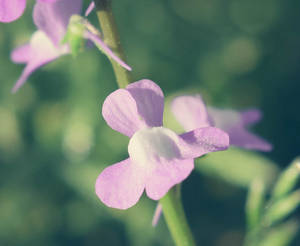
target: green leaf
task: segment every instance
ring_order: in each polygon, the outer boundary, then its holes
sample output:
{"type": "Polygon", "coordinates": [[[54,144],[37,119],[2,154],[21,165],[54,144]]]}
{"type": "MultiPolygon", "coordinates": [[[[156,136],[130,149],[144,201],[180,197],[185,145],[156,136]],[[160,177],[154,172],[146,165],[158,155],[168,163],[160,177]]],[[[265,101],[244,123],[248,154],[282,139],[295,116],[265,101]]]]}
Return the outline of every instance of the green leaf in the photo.
{"type": "Polygon", "coordinates": [[[263,209],[265,200],[265,187],[263,182],[259,179],[255,179],[250,186],[247,199],[246,206],[246,210],[247,226],[249,231],[250,231],[257,226],[260,222],[263,209]]]}
{"type": "Polygon", "coordinates": [[[299,224],[297,221],[291,220],[290,221],[275,227],[265,234],[258,246],[288,246],[294,238],[296,235],[299,229],[299,224]]]}
{"type": "Polygon", "coordinates": [[[278,222],[283,219],[284,219],[290,214],[299,206],[300,202],[300,190],[296,190],[298,191],[295,191],[289,195],[279,200],[272,204],[271,205],[267,210],[264,216],[263,223],[266,226],[270,226],[278,222]]]}
{"type": "Polygon", "coordinates": [[[231,147],[227,150],[208,154],[202,158],[198,158],[195,162],[195,166],[196,170],[206,175],[219,178],[231,184],[241,187],[248,188],[254,179],[259,179],[263,181],[265,186],[269,186],[274,180],[278,173],[278,168],[276,164],[270,160],[258,153],[253,151],[249,151],[237,148],[231,147]]]}
{"type": "Polygon", "coordinates": [[[275,200],[279,199],[283,197],[291,191],[295,186],[300,176],[300,159],[298,156],[291,164],[288,168],[281,173],[272,191],[272,199],[275,200]]]}

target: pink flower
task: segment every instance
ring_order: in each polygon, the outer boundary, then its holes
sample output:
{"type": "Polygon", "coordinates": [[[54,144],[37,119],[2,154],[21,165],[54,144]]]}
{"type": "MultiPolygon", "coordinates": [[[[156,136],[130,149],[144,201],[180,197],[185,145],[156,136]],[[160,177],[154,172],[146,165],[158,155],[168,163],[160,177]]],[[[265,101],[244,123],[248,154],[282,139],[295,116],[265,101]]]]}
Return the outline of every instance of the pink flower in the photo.
{"type": "Polygon", "coordinates": [[[183,127],[187,131],[200,127],[215,126],[227,132],[230,138],[230,144],[247,149],[253,149],[263,151],[269,151],[272,149],[272,145],[258,136],[249,132],[247,127],[257,122],[261,119],[261,112],[255,108],[240,112],[228,109],[219,109],[211,107],[206,107],[200,95],[196,95],[194,96],[181,96],[174,99],[172,103],[172,111],[178,121],[183,127]]]}
{"type": "MultiPolygon", "coordinates": [[[[62,40],[66,34],[70,17],[73,15],[79,14],[81,11],[82,0],[59,0],[52,3],[45,3],[42,1],[37,2],[34,7],[33,16],[34,22],[38,29],[32,36],[30,42],[17,48],[12,52],[11,57],[12,61],[16,63],[27,63],[20,77],[11,91],[15,92],[25,83],[28,78],[34,71],[58,58],[63,55],[68,54],[71,52],[68,44],[62,44],[62,40]]],[[[126,69],[130,70],[132,69],[113,53],[110,49],[97,35],[86,28],[85,24],[91,26],[86,20],[86,24],[82,23],[84,30],[82,39],[83,38],[90,40],[99,47],[100,47],[105,54],[117,62],[126,69]]]]}
{"type": "MultiPolygon", "coordinates": [[[[26,0],[0,0],[0,22],[11,22],[19,18],[23,13],[25,9],[26,5],[26,0]]],[[[57,1],[55,0],[38,0],[36,1],[43,2],[47,2],[49,3],[57,1]]]]}
{"type": "Polygon", "coordinates": [[[108,125],[113,129],[131,138],[128,147],[129,158],[106,168],[99,176],[95,184],[96,193],[102,202],[110,207],[122,209],[126,209],[136,204],[145,189],[150,199],[159,200],[167,193],[170,188],[186,179],[194,168],[194,158],[198,157],[207,153],[227,149],[229,142],[228,135],[218,128],[210,127],[199,128],[189,132],[179,135],[168,129],[162,126],[163,120],[164,96],[159,86],[149,80],[143,80],[127,85],[126,89],[119,89],[109,95],[104,102],[102,110],[102,114],[108,125]]]}
{"type": "Polygon", "coordinates": [[[80,13],[81,9],[82,0],[61,0],[51,4],[45,3],[40,1],[35,4],[33,14],[34,23],[39,28],[32,36],[30,42],[17,48],[12,52],[11,59],[16,63],[26,63],[26,66],[14,87],[12,92],[16,92],[26,81],[33,71],[63,55],[69,53],[68,45],[61,45],[61,40],[64,36],[66,32],[69,20],[71,15],[80,13]]]}

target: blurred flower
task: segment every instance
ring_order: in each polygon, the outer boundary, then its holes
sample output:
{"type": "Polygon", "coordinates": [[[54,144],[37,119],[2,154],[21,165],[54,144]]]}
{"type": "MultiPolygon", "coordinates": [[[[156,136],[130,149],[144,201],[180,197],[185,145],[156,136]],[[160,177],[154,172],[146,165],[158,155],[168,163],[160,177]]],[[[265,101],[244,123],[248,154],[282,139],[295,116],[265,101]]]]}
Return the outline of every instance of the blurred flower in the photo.
{"type": "Polygon", "coordinates": [[[196,95],[194,96],[181,96],[174,99],[172,103],[172,111],[177,119],[184,129],[188,131],[200,127],[215,126],[227,132],[230,138],[230,144],[247,149],[253,149],[263,151],[269,151],[272,149],[272,145],[258,136],[247,131],[247,127],[257,122],[261,119],[261,112],[255,108],[240,112],[228,109],[219,109],[211,107],[206,107],[200,95],[196,95]]]}
{"type": "MultiPolygon", "coordinates": [[[[19,18],[23,13],[25,9],[26,5],[26,0],[0,0],[0,22],[11,22],[19,18]]],[[[36,0],[39,2],[43,2],[48,3],[54,2],[57,0],[36,0]]]]}
{"type": "Polygon", "coordinates": [[[26,81],[30,74],[40,67],[48,63],[65,54],[69,53],[69,49],[67,44],[63,45],[60,43],[66,32],[69,20],[72,14],[80,14],[81,8],[82,0],[61,0],[50,4],[40,1],[35,4],[33,14],[34,22],[38,29],[32,36],[30,42],[15,49],[11,55],[11,59],[16,63],[26,63],[26,66],[14,87],[12,92],[16,92],[26,81]]]}
{"type": "MultiPolygon", "coordinates": [[[[34,22],[38,29],[32,36],[30,42],[15,49],[10,56],[14,63],[27,63],[20,77],[11,91],[15,92],[23,85],[31,74],[37,69],[63,55],[73,52],[74,48],[73,44],[84,39],[90,40],[109,57],[113,59],[126,69],[131,70],[131,68],[115,55],[105,43],[100,39],[98,30],[81,17],[78,15],[81,11],[82,0],[61,0],[51,3],[37,2],[34,7],[33,16],[34,22]],[[68,29],[68,25],[70,18],[75,21],[70,22],[70,26],[68,29]]],[[[79,49],[81,45],[74,47],[79,49]]],[[[76,50],[74,52],[76,55],[76,50]]]]}
{"type": "Polygon", "coordinates": [[[158,200],[164,196],[170,188],[186,179],[194,167],[194,158],[198,157],[209,152],[218,151],[227,149],[229,142],[228,135],[219,129],[212,127],[199,128],[181,135],[178,135],[169,129],[162,127],[164,103],[164,96],[159,86],[149,80],[143,80],[127,85],[126,89],[119,89],[109,95],[104,102],[102,110],[103,117],[111,128],[131,138],[128,147],[129,158],[106,168],[99,176],[95,184],[96,193],[102,202],[110,207],[122,209],[126,209],[136,204],[145,189],[147,194],[151,199],[158,200]]]}

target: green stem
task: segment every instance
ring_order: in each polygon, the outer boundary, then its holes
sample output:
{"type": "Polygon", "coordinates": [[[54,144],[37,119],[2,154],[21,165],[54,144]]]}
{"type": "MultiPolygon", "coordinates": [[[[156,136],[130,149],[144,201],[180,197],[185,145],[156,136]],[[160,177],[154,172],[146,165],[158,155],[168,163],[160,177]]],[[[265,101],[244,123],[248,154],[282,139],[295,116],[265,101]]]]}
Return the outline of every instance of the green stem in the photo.
{"type": "MultiPolygon", "coordinates": [[[[186,220],[180,197],[176,192],[176,187],[168,192],[160,201],[163,208],[163,212],[168,226],[172,236],[177,246],[194,246],[196,245],[192,236],[192,234],[186,220]]],[[[126,62],[125,56],[122,48],[114,17],[113,17],[111,5],[112,0],[94,0],[96,7],[98,19],[100,23],[105,42],[106,42],[116,55],[126,62]]],[[[114,61],[110,60],[112,64],[113,68],[119,87],[122,88],[126,87],[131,81],[130,72],[126,70],[114,61]]]]}
{"type": "Polygon", "coordinates": [[[186,219],[180,197],[176,193],[176,187],[173,187],[160,201],[163,209],[163,213],[170,231],[174,241],[177,246],[194,246],[196,245],[186,219]]]}
{"type": "MultiPolygon", "coordinates": [[[[125,62],[126,62],[126,58],[123,49],[121,45],[119,36],[116,24],[114,17],[112,13],[112,9],[111,4],[112,0],[94,0],[96,6],[97,16],[99,21],[104,38],[105,43],[110,47],[115,54],[125,62]]],[[[129,71],[122,67],[116,62],[110,58],[119,88],[125,88],[131,81],[131,76],[129,71]]]]}

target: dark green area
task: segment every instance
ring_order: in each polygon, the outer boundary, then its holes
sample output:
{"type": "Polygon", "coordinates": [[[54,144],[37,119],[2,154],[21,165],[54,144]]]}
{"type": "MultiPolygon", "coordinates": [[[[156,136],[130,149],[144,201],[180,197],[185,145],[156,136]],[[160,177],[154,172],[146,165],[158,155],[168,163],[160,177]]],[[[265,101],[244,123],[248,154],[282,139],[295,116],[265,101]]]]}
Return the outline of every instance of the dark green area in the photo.
{"type": "MultiPolygon", "coordinates": [[[[9,56],[14,47],[28,41],[35,28],[31,18],[31,5],[29,5],[24,16],[17,21],[9,24],[0,23],[0,245],[17,246],[21,245],[124,246],[129,245],[158,246],[173,245],[163,219],[155,229],[150,226],[156,203],[144,195],[136,206],[126,211],[119,211],[105,207],[94,194],[94,184],[97,177],[104,168],[127,157],[127,138],[109,128],[101,116],[101,105],[107,95],[117,88],[110,64],[107,58],[95,49],[82,52],[74,60],[69,54],[35,72],[24,86],[14,96],[10,91],[24,67],[10,62],[9,56]]],[[[159,84],[167,97],[185,92],[201,93],[208,104],[226,108],[242,109],[256,107],[264,111],[264,119],[252,129],[274,145],[274,151],[262,155],[277,164],[278,168],[287,166],[300,152],[300,116],[299,112],[300,78],[300,2],[296,0],[169,0],[165,1],[157,0],[114,0],[113,5],[123,45],[136,80],[148,78],[159,84]]],[[[230,246],[241,245],[245,229],[245,218],[244,209],[246,194],[245,184],[249,181],[248,169],[238,168],[238,165],[246,164],[251,170],[251,162],[237,163],[236,176],[245,178],[228,180],[232,172],[222,172],[221,168],[207,171],[208,161],[203,158],[206,168],[198,168],[183,184],[183,198],[187,216],[199,246],[230,246]]],[[[97,26],[95,13],[91,13],[91,21],[97,26]]],[[[291,245],[300,245],[300,236],[291,245]]],[[[234,160],[234,154],[225,160],[234,160]]],[[[167,116],[166,121],[172,121],[171,117],[167,116]]],[[[235,163],[229,163],[231,169],[235,163]]],[[[226,169],[226,161],[222,168],[226,169]]]]}

